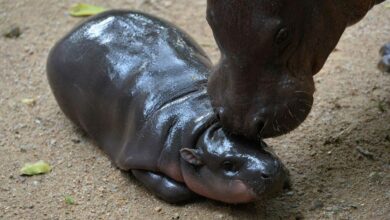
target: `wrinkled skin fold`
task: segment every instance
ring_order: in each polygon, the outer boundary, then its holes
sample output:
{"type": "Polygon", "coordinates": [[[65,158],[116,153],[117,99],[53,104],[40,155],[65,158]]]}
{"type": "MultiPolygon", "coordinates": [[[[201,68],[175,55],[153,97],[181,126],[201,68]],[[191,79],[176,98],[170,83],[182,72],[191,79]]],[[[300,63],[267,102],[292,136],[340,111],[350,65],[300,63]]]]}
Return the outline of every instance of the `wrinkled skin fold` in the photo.
{"type": "Polygon", "coordinates": [[[137,179],[160,198],[173,203],[186,202],[199,195],[227,203],[243,203],[267,198],[282,190],[283,186],[288,179],[288,175],[282,163],[263,142],[259,143],[240,137],[234,137],[226,134],[221,127],[213,111],[206,89],[207,79],[211,70],[211,61],[190,37],[173,25],[151,16],[137,12],[125,11],[109,11],[92,18],[74,29],[54,46],[49,55],[47,66],[47,75],[51,88],[60,107],[67,117],[84,130],[120,169],[132,172],[137,179]]]}
{"type": "Polygon", "coordinates": [[[284,134],[298,127],[306,118],[312,107],[315,88],[313,77],[323,66],[329,55],[335,47],[346,27],[359,21],[376,4],[383,2],[382,0],[281,0],[207,0],[207,18],[221,52],[221,58],[210,77],[208,84],[208,90],[215,112],[219,115],[222,125],[227,131],[254,139],[272,137],[284,134]]]}

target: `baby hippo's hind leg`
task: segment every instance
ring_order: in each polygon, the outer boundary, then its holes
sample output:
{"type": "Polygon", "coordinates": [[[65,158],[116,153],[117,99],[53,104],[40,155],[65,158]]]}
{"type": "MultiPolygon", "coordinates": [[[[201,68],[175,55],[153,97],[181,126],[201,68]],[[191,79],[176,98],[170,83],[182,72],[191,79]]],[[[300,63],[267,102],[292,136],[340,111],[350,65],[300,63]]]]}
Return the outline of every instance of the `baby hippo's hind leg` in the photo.
{"type": "Polygon", "coordinates": [[[185,185],[174,180],[162,174],[148,171],[140,170],[131,170],[136,179],[143,183],[148,189],[154,193],[160,198],[170,203],[178,203],[187,202],[197,197],[197,195],[188,189],[185,185]]]}

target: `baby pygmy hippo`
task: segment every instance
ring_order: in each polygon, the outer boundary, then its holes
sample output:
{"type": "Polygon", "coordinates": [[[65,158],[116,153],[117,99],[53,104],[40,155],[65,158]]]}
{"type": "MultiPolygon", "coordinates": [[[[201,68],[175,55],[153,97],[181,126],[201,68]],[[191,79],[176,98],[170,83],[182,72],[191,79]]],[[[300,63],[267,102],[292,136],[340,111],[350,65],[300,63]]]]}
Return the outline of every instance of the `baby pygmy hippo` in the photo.
{"type": "Polygon", "coordinates": [[[260,144],[238,137],[229,136],[222,129],[214,114],[206,90],[207,79],[210,72],[211,62],[199,46],[187,35],[172,24],[142,13],[127,11],[109,11],[92,18],[74,29],[54,46],[49,55],[47,66],[47,72],[50,85],[59,105],[66,116],[86,132],[120,169],[130,172],[150,190],[163,200],[174,203],[188,201],[198,194],[213,199],[228,203],[244,203],[264,198],[281,190],[288,177],[287,172],[279,159],[271,153],[264,143],[260,144]]]}

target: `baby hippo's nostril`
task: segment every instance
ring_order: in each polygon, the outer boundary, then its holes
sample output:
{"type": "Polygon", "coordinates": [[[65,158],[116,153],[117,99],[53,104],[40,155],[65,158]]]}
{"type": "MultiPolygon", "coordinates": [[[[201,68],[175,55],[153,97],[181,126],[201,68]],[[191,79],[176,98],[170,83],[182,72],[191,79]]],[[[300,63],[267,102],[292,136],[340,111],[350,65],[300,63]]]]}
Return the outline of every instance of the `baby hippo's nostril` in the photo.
{"type": "Polygon", "coordinates": [[[266,166],[263,167],[261,171],[261,178],[264,180],[271,180],[278,176],[279,176],[282,166],[281,162],[278,160],[274,159],[273,161],[269,161],[266,165],[266,166]]]}
{"type": "Polygon", "coordinates": [[[270,175],[262,173],[261,176],[263,179],[269,179],[270,177],[270,175]]]}

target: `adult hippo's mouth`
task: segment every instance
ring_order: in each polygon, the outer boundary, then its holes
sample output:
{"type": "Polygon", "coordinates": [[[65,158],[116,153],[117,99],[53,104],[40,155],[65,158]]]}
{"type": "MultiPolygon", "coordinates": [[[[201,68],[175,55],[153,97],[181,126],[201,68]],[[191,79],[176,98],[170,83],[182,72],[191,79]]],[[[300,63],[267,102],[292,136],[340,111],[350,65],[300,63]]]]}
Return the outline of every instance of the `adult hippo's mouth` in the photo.
{"type": "Polygon", "coordinates": [[[214,110],[219,116],[223,127],[230,133],[246,136],[251,139],[267,138],[284,134],[298,127],[305,119],[311,110],[315,88],[313,80],[313,75],[320,71],[328,57],[335,47],[346,27],[357,22],[376,4],[384,0],[346,0],[342,1],[310,0],[277,0],[273,1],[263,0],[208,0],[207,9],[207,18],[221,53],[221,59],[209,77],[208,90],[214,110]]]}

